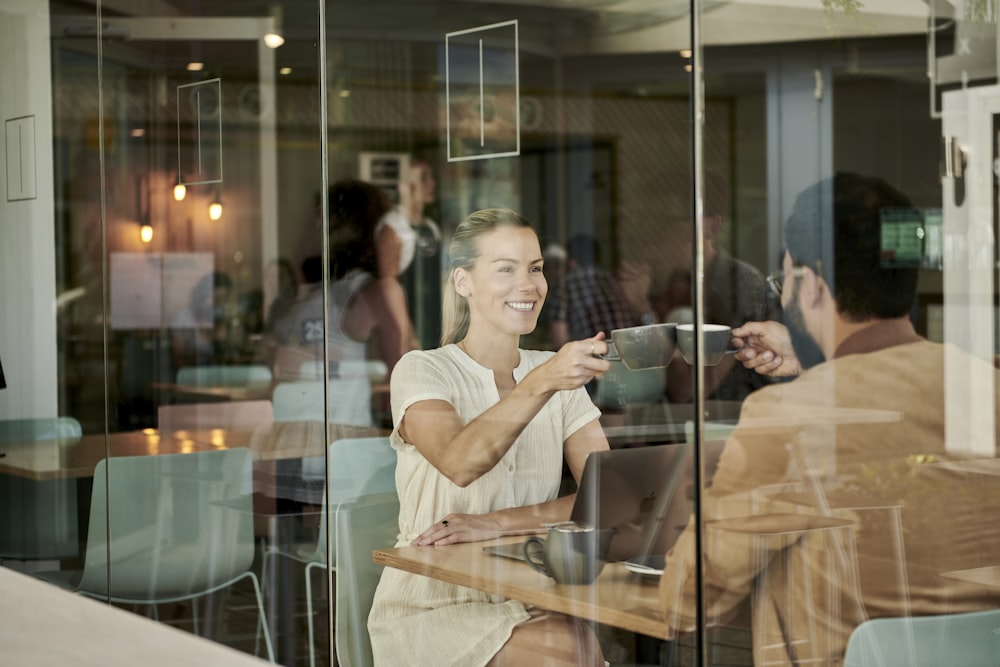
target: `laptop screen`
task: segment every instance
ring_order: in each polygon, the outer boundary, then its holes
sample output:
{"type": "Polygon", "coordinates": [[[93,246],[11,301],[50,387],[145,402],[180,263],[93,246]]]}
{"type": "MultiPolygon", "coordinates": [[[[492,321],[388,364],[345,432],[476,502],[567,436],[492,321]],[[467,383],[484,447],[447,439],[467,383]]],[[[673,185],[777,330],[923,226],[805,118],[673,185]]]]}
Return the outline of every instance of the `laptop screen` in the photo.
{"type": "Polygon", "coordinates": [[[610,542],[608,560],[626,560],[637,556],[662,555],[673,545],[690,513],[690,502],[683,488],[684,471],[690,464],[690,444],[679,443],[610,450],[592,453],[587,459],[570,519],[581,525],[594,526],[600,529],[614,528],[617,532],[610,542]]]}

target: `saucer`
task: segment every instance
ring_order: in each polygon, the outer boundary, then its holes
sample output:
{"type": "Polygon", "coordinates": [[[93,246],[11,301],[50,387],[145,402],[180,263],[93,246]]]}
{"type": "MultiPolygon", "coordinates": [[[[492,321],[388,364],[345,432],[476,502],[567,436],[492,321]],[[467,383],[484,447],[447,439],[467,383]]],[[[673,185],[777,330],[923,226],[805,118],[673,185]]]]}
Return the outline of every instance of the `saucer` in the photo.
{"type": "Polygon", "coordinates": [[[645,576],[659,576],[663,574],[665,565],[665,557],[661,555],[659,556],[640,556],[624,561],[623,564],[628,571],[645,576]]]}

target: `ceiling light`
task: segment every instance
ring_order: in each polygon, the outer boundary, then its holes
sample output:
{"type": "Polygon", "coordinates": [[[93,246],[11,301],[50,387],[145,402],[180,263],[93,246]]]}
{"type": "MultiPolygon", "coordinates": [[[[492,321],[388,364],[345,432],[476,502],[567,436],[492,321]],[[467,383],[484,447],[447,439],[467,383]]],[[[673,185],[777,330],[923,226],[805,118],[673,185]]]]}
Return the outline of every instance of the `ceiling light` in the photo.
{"type": "Polygon", "coordinates": [[[197,72],[204,70],[205,66],[203,62],[192,61],[192,62],[187,63],[186,67],[186,71],[197,72]]]}
{"type": "Polygon", "coordinates": [[[270,13],[271,23],[270,29],[264,34],[263,39],[266,46],[272,49],[275,49],[283,45],[285,41],[282,32],[282,10],[280,6],[273,6],[270,13]]]}
{"type": "Polygon", "coordinates": [[[130,131],[130,136],[134,138],[140,138],[144,136],[146,132],[144,128],[135,128],[130,131]]]}
{"type": "Polygon", "coordinates": [[[185,184],[180,181],[180,177],[178,176],[173,189],[173,194],[175,201],[181,201],[185,199],[186,195],[186,188],[185,184]]]}
{"type": "Polygon", "coordinates": [[[279,74],[285,76],[289,75],[293,71],[291,67],[281,67],[279,70],[279,74]]]}
{"type": "Polygon", "coordinates": [[[218,190],[216,190],[215,198],[209,207],[209,218],[214,221],[221,219],[223,212],[223,208],[218,190]]]}
{"type": "Polygon", "coordinates": [[[679,55],[683,58],[687,59],[692,57],[692,51],[689,49],[684,49],[679,51],[679,55]]]}
{"type": "Polygon", "coordinates": [[[347,89],[343,89],[339,91],[339,96],[342,98],[346,98],[350,97],[351,93],[351,91],[347,89]]]}
{"type": "Polygon", "coordinates": [[[143,243],[150,243],[153,237],[153,227],[147,222],[140,225],[140,238],[143,243]]]}

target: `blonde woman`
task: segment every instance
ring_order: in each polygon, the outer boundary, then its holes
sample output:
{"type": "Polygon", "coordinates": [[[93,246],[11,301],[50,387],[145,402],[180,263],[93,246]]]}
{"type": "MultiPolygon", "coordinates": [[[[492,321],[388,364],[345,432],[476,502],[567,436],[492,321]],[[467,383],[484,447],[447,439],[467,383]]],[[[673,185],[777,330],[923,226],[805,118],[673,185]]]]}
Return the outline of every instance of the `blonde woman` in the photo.
{"type": "MultiPolygon", "coordinates": [[[[390,440],[398,455],[396,478],[400,501],[400,545],[440,545],[483,540],[503,535],[541,533],[545,524],[569,519],[573,496],[557,498],[564,461],[578,481],[588,453],[609,448],[595,409],[583,386],[609,369],[609,363],[595,356],[608,352],[603,332],[586,340],[569,342],[556,353],[519,349],[519,338],[534,329],[548,289],[542,270],[544,261],[537,236],[523,216],[506,209],[487,209],[470,214],[457,229],[450,244],[451,272],[445,287],[442,348],[408,353],[400,360],[390,380],[394,429],[390,440]]],[[[369,622],[376,666],[404,665],[452,665],[466,667],[493,665],[604,665],[600,647],[589,626],[581,621],[429,578],[387,568],[379,582],[369,622]]]]}

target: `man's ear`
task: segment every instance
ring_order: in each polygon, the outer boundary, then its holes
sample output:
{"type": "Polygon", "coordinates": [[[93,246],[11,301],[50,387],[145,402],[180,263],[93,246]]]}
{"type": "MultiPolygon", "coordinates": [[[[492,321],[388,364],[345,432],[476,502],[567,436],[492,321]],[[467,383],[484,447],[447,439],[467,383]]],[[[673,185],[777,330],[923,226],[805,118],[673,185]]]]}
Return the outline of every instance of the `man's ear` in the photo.
{"type": "Polygon", "coordinates": [[[812,269],[807,267],[801,279],[800,293],[803,301],[806,306],[814,308],[820,306],[824,299],[831,297],[830,291],[823,277],[817,275],[812,269]]]}
{"type": "Polygon", "coordinates": [[[470,282],[468,274],[463,268],[456,268],[453,277],[456,293],[460,296],[467,298],[471,294],[470,286],[470,282]]]}

